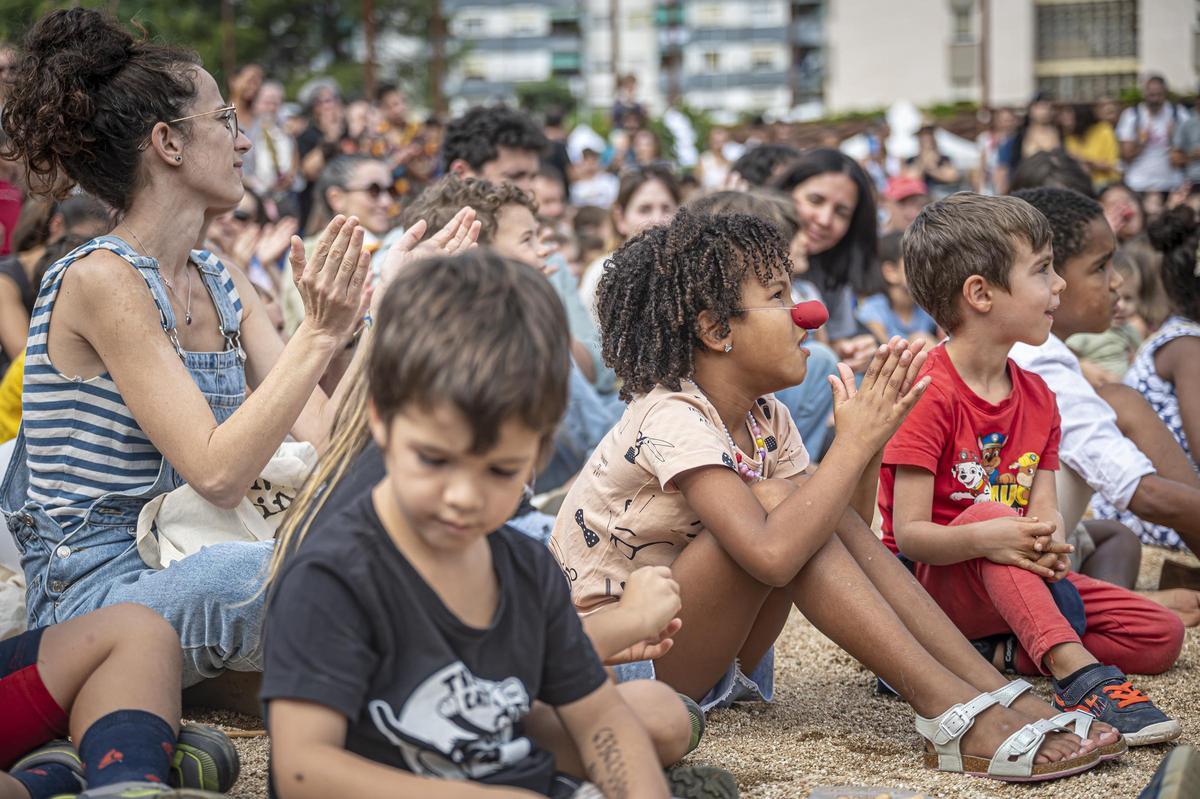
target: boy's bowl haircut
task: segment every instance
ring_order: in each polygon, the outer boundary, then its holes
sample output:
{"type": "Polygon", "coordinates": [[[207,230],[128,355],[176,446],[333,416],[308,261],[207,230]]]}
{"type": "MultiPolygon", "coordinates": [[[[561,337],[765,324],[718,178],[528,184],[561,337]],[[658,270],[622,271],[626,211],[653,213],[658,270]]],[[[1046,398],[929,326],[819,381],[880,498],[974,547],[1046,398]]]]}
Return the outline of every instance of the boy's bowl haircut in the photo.
{"type": "Polygon", "coordinates": [[[501,424],[514,417],[549,441],[565,410],[570,369],[569,334],[563,306],[550,283],[536,269],[483,248],[460,255],[425,259],[406,267],[387,290],[375,322],[367,367],[368,393],[377,412],[385,422],[412,402],[428,407],[450,402],[466,417],[473,433],[473,450],[479,453],[494,445],[501,424]]]}

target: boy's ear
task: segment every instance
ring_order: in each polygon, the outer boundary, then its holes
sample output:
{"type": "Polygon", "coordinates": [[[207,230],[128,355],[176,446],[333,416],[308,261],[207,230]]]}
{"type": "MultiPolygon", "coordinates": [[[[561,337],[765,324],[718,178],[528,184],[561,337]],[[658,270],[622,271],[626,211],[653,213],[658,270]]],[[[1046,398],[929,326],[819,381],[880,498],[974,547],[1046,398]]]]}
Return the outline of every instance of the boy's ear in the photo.
{"type": "Polygon", "coordinates": [[[707,349],[716,352],[725,352],[725,346],[732,343],[732,330],[724,334],[714,314],[708,310],[704,310],[699,315],[697,322],[697,331],[699,336],[707,349]]]}
{"type": "Polygon", "coordinates": [[[374,404],[373,400],[368,399],[367,407],[368,419],[368,426],[372,437],[377,446],[382,450],[386,449],[388,437],[388,424],[382,420],[374,404]]]}
{"type": "Polygon", "coordinates": [[[982,314],[990,312],[993,300],[992,293],[994,289],[988,281],[980,275],[975,274],[968,277],[963,285],[962,294],[968,308],[982,314]]]}
{"type": "Polygon", "coordinates": [[[461,179],[477,177],[476,173],[466,161],[462,159],[455,159],[448,167],[448,171],[461,179]]]}
{"type": "Polygon", "coordinates": [[[891,285],[899,285],[903,283],[901,272],[898,265],[894,262],[890,261],[881,261],[880,268],[885,282],[891,285]]]}

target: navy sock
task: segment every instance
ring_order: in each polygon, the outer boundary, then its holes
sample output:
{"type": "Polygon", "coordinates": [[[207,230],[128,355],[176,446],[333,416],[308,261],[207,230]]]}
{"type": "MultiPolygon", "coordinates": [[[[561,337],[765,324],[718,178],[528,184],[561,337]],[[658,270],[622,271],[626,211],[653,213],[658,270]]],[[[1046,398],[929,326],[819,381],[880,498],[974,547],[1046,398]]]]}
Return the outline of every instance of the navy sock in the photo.
{"type": "Polygon", "coordinates": [[[1074,681],[1081,676],[1097,668],[1101,668],[1103,664],[1097,663],[1092,663],[1072,673],[1063,679],[1056,682],[1063,688],[1069,688],[1074,681]]]}
{"type": "Polygon", "coordinates": [[[64,794],[76,794],[82,792],[84,787],[79,778],[72,770],[62,763],[49,763],[11,775],[26,788],[32,799],[43,799],[64,794]]]}
{"type": "Polygon", "coordinates": [[[125,781],[166,783],[176,737],[171,727],[165,720],[148,712],[139,710],[121,710],[109,714],[96,721],[86,732],[78,746],[89,790],[125,781]]]}

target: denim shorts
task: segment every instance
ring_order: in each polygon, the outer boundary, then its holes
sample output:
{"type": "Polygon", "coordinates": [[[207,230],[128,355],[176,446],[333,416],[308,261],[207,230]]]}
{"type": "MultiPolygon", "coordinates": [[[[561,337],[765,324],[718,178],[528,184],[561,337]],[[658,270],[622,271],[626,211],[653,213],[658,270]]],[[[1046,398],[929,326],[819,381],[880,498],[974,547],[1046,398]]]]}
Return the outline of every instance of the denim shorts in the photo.
{"type": "MultiPolygon", "coordinates": [[[[730,707],[737,703],[772,702],[774,690],[774,647],[772,646],[749,675],[745,674],[736,660],[732,662],[724,674],[698,703],[703,711],[730,707]]],[[[653,661],[638,661],[613,667],[618,683],[641,679],[656,679],[653,661]]]]}

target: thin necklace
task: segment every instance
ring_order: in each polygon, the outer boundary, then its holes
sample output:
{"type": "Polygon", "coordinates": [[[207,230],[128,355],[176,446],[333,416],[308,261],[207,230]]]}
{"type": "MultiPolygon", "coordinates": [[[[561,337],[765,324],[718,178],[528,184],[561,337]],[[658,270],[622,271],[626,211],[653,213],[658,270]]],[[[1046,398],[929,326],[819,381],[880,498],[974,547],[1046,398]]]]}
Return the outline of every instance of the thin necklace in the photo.
{"type": "MultiPolygon", "coordinates": [[[[192,287],[191,274],[191,270],[187,268],[189,262],[185,262],[185,270],[187,274],[187,289],[185,315],[185,323],[188,327],[192,324],[191,301],[192,296],[191,291],[192,287]]],[[[128,224],[121,225],[131,234],[144,254],[149,255],[148,250],[137,235],[128,224]]],[[[164,283],[173,295],[178,299],[173,285],[160,268],[159,273],[164,283]]]]}

